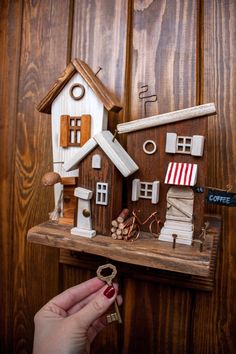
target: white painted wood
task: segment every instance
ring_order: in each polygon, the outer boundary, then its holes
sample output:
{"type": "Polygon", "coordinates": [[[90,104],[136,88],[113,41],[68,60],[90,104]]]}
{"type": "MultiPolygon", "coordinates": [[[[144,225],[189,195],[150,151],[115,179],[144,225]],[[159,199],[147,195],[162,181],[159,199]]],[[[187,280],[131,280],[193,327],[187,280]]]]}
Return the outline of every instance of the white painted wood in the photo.
{"type": "Polygon", "coordinates": [[[147,154],[154,154],[156,152],[157,148],[156,143],[152,140],[146,140],[143,144],[143,151],[147,154]],[[148,143],[150,145],[152,145],[152,147],[149,151],[147,148],[148,143]]]}
{"type": "Polygon", "coordinates": [[[78,164],[97,146],[97,142],[92,138],[91,138],[80,148],[79,149],[68,161],[63,164],[63,167],[65,171],[70,171],[76,168],[78,168],[78,164]]]}
{"type": "Polygon", "coordinates": [[[177,136],[177,134],[175,133],[167,133],[166,136],[166,141],[165,152],[168,153],[176,153],[177,136]]]}
{"type": "Polygon", "coordinates": [[[125,177],[127,177],[139,169],[137,165],[116,139],[113,140],[114,136],[112,135],[110,131],[102,131],[102,132],[94,136],[94,138],[99,145],[116,167],[122,174],[125,177]]]}
{"type": "Polygon", "coordinates": [[[139,200],[140,192],[140,179],[134,179],[132,182],[132,193],[131,200],[133,201],[137,201],[139,200]]]}
{"type": "Polygon", "coordinates": [[[92,168],[95,169],[101,169],[101,155],[97,154],[96,154],[92,156],[92,168]]]}
{"type": "Polygon", "coordinates": [[[94,230],[89,230],[81,229],[77,227],[75,227],[71,229],[71,234],[83,237],[91,238],[95,236],[96,236],[96,231],[94,230]]]}
{"type": "Polygon", "coordinates": [[[155,181],[153,182],[152,193],[152,204],[157,204],[159,201],[160,186],[160,182],[159,181],[155,181]]]}
{"type": "Polygon", "coordinates": [[[149,128],[182,121],[189,119],[193,119],[199,117],[207,116],[212,115],[216,113],[216,109],[214,103],[209,103],[207,104],[201,105],[189,108],[176,111],[158,115],[140,119],[126,122],[127,123],[122,123],[117,125],[117,129],[119,134],[132,132],[149,128]]]}
{"type": "Polygon", "coordinates": [[[192,222],[193,213],[194,199],[194,194],[191,188],[187,187],[171,187],[168,192],[167,195],[167,205],[166,220],[171,219],[171,220],[182,221],[184,222],[186,219],[190,222],[192,222]]]}
{"type": "Polygon", "coordinates": [[[91,205],[90,200],[92,198],[93,192],[90,190],[78,187],[77,189],[76,187],[75,195],[78,196],[78,200],[77,219],[77,223],[76,227],[71,230],[71,233],[77,235],[87,237],[92,237],[96,235],[96,231],[92,229],[91,205]]]}
{"type": "MultiPolygon", "coordinates": [[[[182,244],[186,245],[191,246],[192,242],[193,236],[191,236],[191,233],[187,238],[182,236],[182,232],[180,233],[174,232],[174,230],[163,230],[159,236],[158,240],[167,242],[171,242],[173,245],[173,239],[172,234],[174,233],[178,235],[176,239],[176,243],[178,244],[182,244]]],[[[164,229],[163,227],[162,229],[164,229]]]]}
{"type": "Polygon", "coordinates": [[[192,139],[192,143],[191,154],[193,156],[199,156],[199,157],[203,156],[204,146],[204,140],[205,140],[204,136],[197,135],[193,135],[192,139]]]}
{"type": "Polygon", "coordinates": [[[86,200],[90,200],[91,199],[93,195],[93,191],[80,187],[76,187],[74,191],[74,195],[79,198],[86,200]]]}
{"type": "Polygon", "coordinates": [[[179,222],[175,220],[169,220],[169,219],[165,221],[165,227],[170,228],[176,230],[189,231],[193,231],[194,227],[192,223],[191,222],[187,222],[179,221],[179,222]]]}
{"type": "Polygon", "coordinates": [[[191,245],[193,236],[194,226],[192,222],[193,214],[194,198],[194,194],[191,188],[187,187],[179,187],[175,186],[170,188],[167,194],[167,205],[166,220],[159,236],[159,240],[169,242],[173,242],[172,234],[177,234],[178,236],[176,240],[176,243],[191,245]]]}
{"type": "MultiPolygon", "coordinates": [[[[78,147],[70,147],[64,148],[60,147],[60,115],[80,116],[83,114],[91,114],[91,137],[101,131],[107,129],[108,113],[102,103],[80,75],[79,73],[76,73],[69,81],[55,99],[52,104],[51,110],[52,124],[52,138],[53,154],[54,172],[59,173],[61,177],[78,177],[78,169],[67,171],[63,168],[63,164],[67,161],[71,159],[80,148],[78,147]],[[85,96],[80,100],[76,101],[70,96],[69,91],[71,86],[76,83],[81,83],[85,88],[85,96]]],[[[55,200],[55,204],[57,203],[59,196],[58,189],[54,188],[55,200]]]]}

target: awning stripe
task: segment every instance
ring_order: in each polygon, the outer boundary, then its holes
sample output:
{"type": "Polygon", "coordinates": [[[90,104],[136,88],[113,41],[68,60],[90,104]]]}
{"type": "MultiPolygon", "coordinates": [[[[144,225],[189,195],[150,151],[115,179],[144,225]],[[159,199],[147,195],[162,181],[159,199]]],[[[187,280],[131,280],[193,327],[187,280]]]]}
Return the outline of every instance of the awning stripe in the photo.
{"type": "Polygon", "coordinates": [[[197,164],[178,163],[174,162],[170,162],[168,165],[165,181],[166,184],[170,184],[188,186],[193,186],[196,184],[197,176],[197,164]]]}

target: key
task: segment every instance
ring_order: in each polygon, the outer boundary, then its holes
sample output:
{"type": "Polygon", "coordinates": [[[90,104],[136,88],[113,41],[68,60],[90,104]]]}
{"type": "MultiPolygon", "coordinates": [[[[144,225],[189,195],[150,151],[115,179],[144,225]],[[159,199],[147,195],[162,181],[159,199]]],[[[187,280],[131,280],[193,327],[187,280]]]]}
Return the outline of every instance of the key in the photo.
{"type": "MultiPolygon", "coordinates": [[[[98,268],[96,273],[97,273],[98,278],[103,281],[104,281],[110,286],[112,285],[112,281],[115,276],[116,276],[117,272],[117,270],[115,266],[109,263],[104,265],[103,265],[98,268]],[[107,275],[103,275],[104,270],[109,270],[110,268],[111,272],[111,273],[107,275]]],[[[115,309],[115,313],[114,313],[107,315],[107,322],[110,323],[114,321],[118,321],[118,323],[122,323],[122,321],[118,305],[117,300],[115,300],[114,305],[115,309]]]]}

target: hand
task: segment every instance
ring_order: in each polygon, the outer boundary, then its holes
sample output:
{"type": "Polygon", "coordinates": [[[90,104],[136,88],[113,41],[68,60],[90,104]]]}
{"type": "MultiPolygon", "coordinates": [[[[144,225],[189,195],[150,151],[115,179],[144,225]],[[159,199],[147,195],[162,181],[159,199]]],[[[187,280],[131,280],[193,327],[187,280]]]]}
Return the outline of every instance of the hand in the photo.
{"type": "MultiPolygon", "coordinates": [[[[91,343],[96,336],[106,325],[106,318],[105,313],[114,301],[117,295],[117,284],[110,286],[104,285],[104,282],[96,278],[94,278],[71,288],[58,295],[48,302],[35,316],[35,330],[33,354],[78,354],[89,353],[91,343]]],[[[123,301],[119,294],[117,298],[119,305],[123,301]]]]}

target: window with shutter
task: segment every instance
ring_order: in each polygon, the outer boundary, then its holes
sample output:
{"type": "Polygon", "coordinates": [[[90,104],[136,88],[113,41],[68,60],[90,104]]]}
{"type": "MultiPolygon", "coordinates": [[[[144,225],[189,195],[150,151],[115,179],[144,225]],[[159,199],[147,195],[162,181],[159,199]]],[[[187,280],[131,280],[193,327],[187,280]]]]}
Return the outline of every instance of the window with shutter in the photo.
{"type": "Polygon", "coordinates": [[[196,135],[192,136],[179,136],[178,137],[176,133],[167,133],[166,136],[166,141],[165,152],[168,153],[173,153],[190,154],[193,156],[203,156],[204,144],[204,140],[205,140],[204,136],[196,135]]]}
{"type": "Polygon", "coordinates": [[[138,201],[140,197],[141,198],[146,199],[151,199],[152,204],[157,204],[159,200],[159,195],[160,183],[159,181],[149,182],[142,182],[138,179],[134,179],[132,183],[132,201],[138,201]]]}
{"type": "Polygon", "coordinates": [[[62,147],[77,146],[81,146],[90,138],[91,122],[91,116],[89,115],[75,116],[63,115],[61,116],[60,137],[60,146],[62,147]]]}

